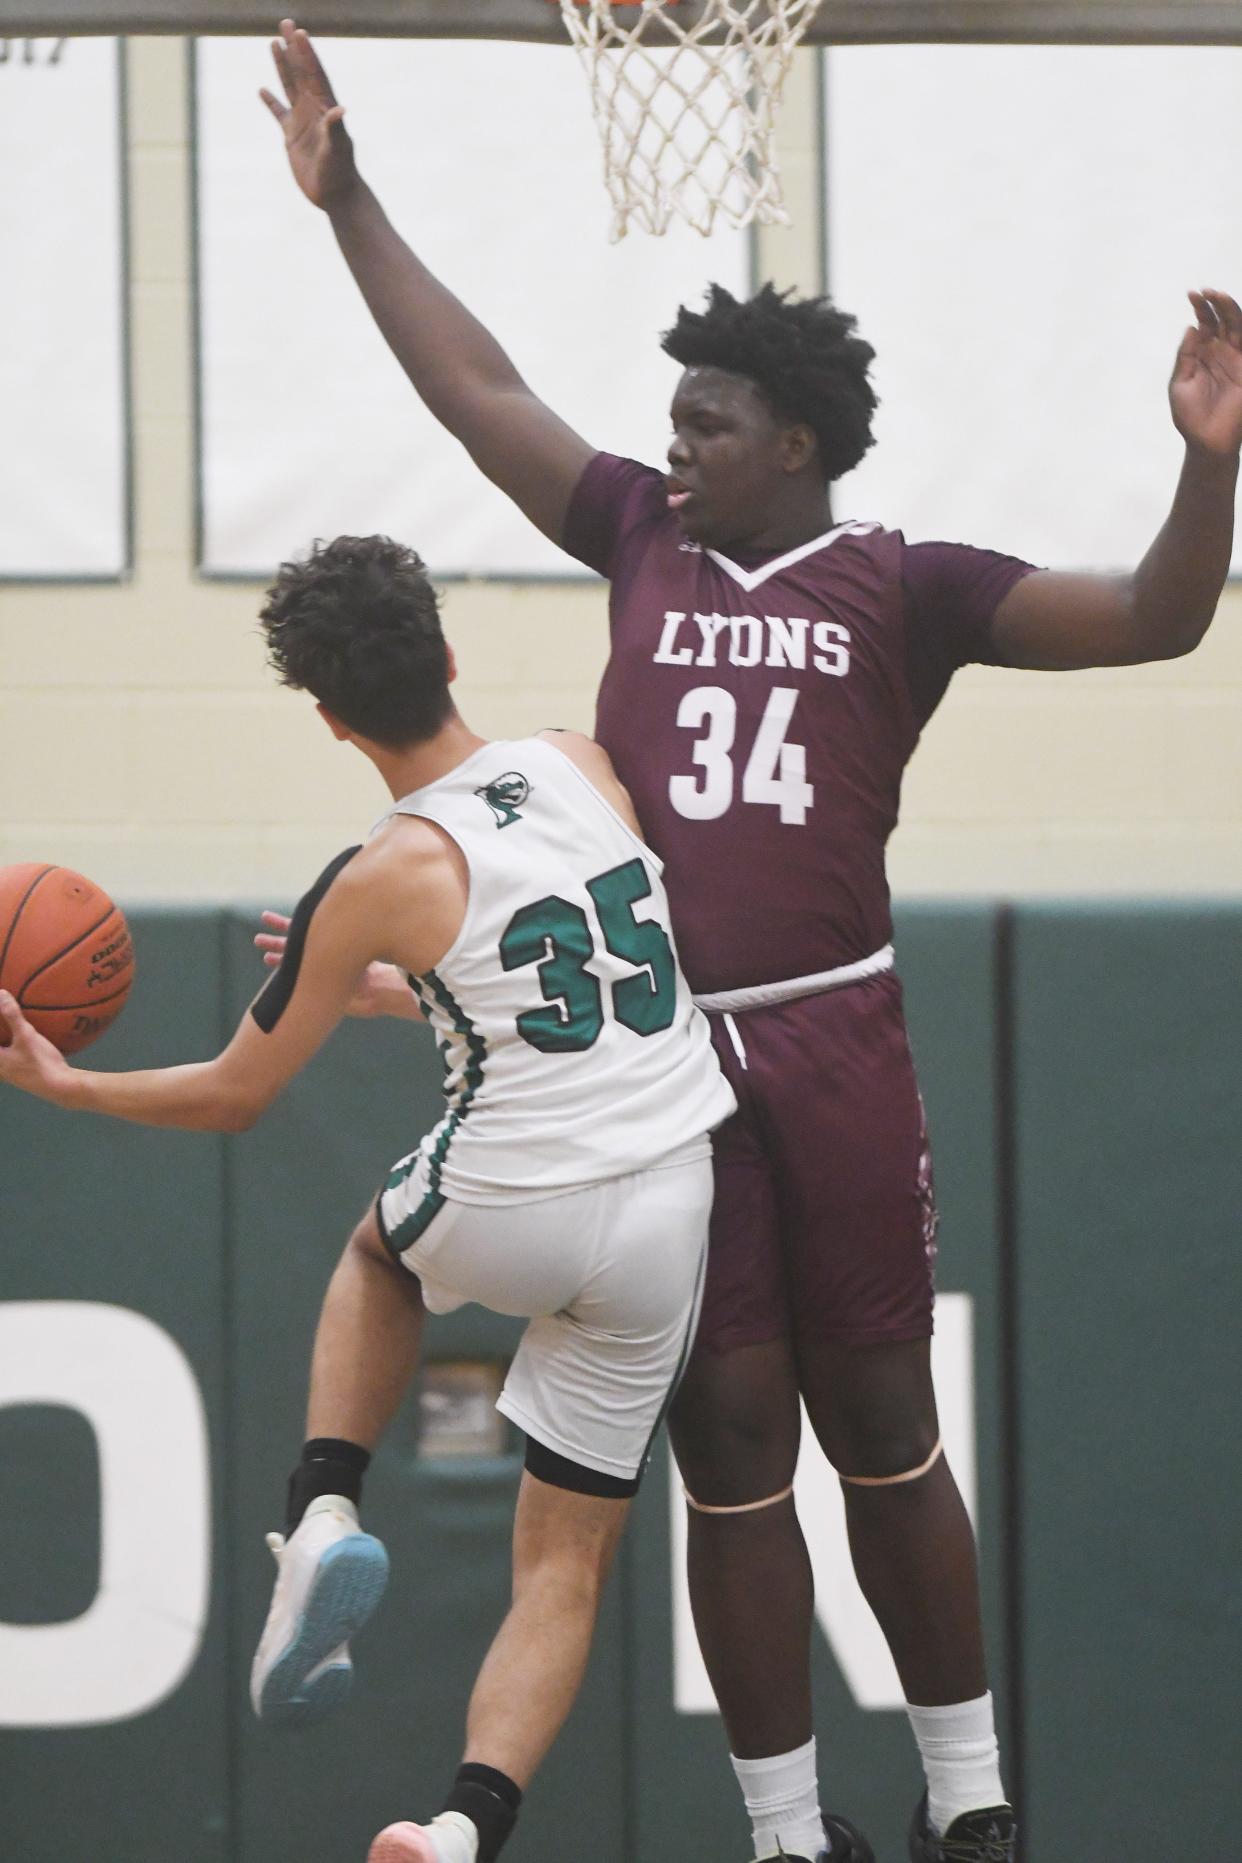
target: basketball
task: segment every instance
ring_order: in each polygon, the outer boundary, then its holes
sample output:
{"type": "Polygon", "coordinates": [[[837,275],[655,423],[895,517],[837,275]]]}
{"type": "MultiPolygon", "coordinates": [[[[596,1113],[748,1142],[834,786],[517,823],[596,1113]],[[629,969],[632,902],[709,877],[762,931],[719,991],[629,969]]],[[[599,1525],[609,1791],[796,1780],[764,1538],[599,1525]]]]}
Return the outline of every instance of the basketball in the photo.
{"type": "Polygon", "coordinates": [[[34,862],[0,868],[0,985],[14,996],[29,1022],[65,1055],[84,1049],[108,1028],[123,1008],[134,974],[133,946],[124,916],[103,890],[81,874],[60,866],[34,862]]]}

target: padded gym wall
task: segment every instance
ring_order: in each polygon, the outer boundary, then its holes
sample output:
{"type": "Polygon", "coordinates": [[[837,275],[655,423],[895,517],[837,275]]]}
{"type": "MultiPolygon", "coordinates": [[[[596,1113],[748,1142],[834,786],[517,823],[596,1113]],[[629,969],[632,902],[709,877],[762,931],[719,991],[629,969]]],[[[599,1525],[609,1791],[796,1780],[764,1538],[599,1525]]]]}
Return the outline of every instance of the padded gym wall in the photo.
{"type": "MultiPolygon", "coordinates": [[[[225,1448],[229,1373],[224,1148],[219,1138],[75,1118],[14,1091],[0,1093],[2,1267],[0,1275],[0,1747],[6,1854],[21,1863],[121,1863],[227,1863],[231,1856],[230,1680],[228,1662],[232,1569],[226,1549],[232,1485],[225,1448]],[[169,1610],[182,1621],[193,1666],[180,1680],[174,1649],[164,1675],[174,1691],[133,1718],[129,1677],[163,1641],[169,1610]],[[193,1478],[200,1444],[190,1423],[170,1437],[168,1420],[182,1415],[187,1380],[205,1407],[214,1481],[193,1478]],[[179,1583],[201,1556],[205,1505],[210,1507],[210,1612],[200,1623],[194,1585],[179,1583]],[[119,1403],[137,1378],[148,1425],[138,1441],[119,1403]],[[125,1529],[142,1511],[159,1537],[136,1547],[125,1529]],[[38,1360],[24,1363],[24,1346],[36,1333],[38,1360]],[[90,1623],[107,1614],[102,1643],[90,1623]]],[[[93,1052],[110,1069],[165,1064],[216,1052],[222,1032],[220,915],[179,912],[135,914],[136,987],[122,1019],[93,1052]]]]}
{"type": "MultiPolygon", "coordinates": [[[[307,1359],[318,1301],[345,1237],[386,1169],[437,1111],[439,1067],[427,1033],[413,1025],[349,1024],[254,1133],[228,1141],[77,1119],[0,1091],[0,1761],[5,1777],[6,1850],[28,1863],[250,1863],[289,1847],[307,1863],[341,1863],[389,1816],[411,1811],[453,1766],[468,1680],[504,1605],[518,1451],[417,1462],[420,1405],[409,1404],[380,1452],[368,1488],[368,1517],[393,1550],[394,1580],[379,1620],[359,1639],[357,1700],[333,1729],[287,1740],[256,1728],[246,1698],[246,1674],[271,1583],[263,1532],[280,1524],[285,1476],[300,1440],[307,1359]],[[145,1446],[117,1405],[140,1375],[149,1433],[145,1446]],[[210,1545],[210,1610],[197,1610],[192,1579],[199,1542],[210,1545]],[[125,1530],[131,1516],[149,1521],[159,1543],[146,1569],[125,1530]],[[202,1471],[186,1381],[205,1413],[212,1483],[202,1471]]],[[[1029,1863],[1051,1863],[1067,1827],[1084,1856],[1108,1856],[1116,1804],[1129,1806],[1132,1863],[1161,1863],[1188,1824],[1223,1852],[1230,1742],[1235,1669],[1227,1644],[1241,1520],[1232,1486],[1206,1454],[1238,1407],[1235,1309],[1242,908],[1023,907],[999,943],[993,907],[905,907],[897,927],[914,1045],[928,1101],[942,1212],[940,1286],[952,1302],[971,1296],[974,1431],[985,1603],[1011,1781],[1025,1775],[1029,1863]],[[1018,1291],[1016,1378],[1007,1380],[1005,1289],[1018,1291]]],[[[716,1717],[674,1709],[688,1658],[674,1655],[673,1549],[678,1508],[662,1455],[636,1509],[583,1700],[524,1817],[513,1860],[558,1854],[589,1793],[595,1856],[661,1863],[673,1835],[721,1856],[744,1854],[745,1834],[716,1717]]],[[[134,912],[139,980],[127,1014],[92,1056],[108,1068],[157,1064],[213,1053],[259,983],[251,911],[134,912]]],[[[901,1713],[860,1706],[821,1628],[815,1672],[824,1790],[894,1855],[919,1782],[901,1713]]],[[[472,1309],[429,1326],[428,1358],[505,1363],[518,1329],[472,1309]]]]}
{"type": "Polygon", "coordinates": [[[1231,1803],[1237,1772],[1239,1571],[1242,1519],[1233,1444],[1242,1403],[1238,1345],[1242,979],[1242,912],[1206,904],[1150,909],[1025,906],[1016,914],[1014,987],[1022,1572],[1030,1855],[1054,1858],[1067,1839],[1082,1858],[1115,1856],[1120,1815],[1126,1856],[1147,1863],[1175,1854],[1191,1830],[1198,1854],[1226,1856],[1235,1845],[1231,1803]]]}

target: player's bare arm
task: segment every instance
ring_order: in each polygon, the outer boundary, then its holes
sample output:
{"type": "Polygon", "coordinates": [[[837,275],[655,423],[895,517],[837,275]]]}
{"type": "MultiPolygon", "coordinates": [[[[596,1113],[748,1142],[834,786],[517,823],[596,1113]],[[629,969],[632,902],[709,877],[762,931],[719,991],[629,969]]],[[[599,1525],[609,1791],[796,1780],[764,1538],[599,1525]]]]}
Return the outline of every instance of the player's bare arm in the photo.
{"type": "Polygon", "coordinates": [[[12,997],[0,992],[0,1014],[12,1039],[0,1052],[0,1079],[68,1110],[89,1111],[152,1126],[231,1132],[247,1131],[310,1060],[346,1014],[364,969],[377,957],[430,967],[451,943],[463,909],[453,862],[436,830],[400,836],[380,836],[338,874],[312,912],[301,959],[288,1001],[276,1016],[259,1018],[252,1004],[227,1047],[214,1060],[159,1069],[112,1073],[75,1067],[29,1025],[12,997]],[[387,925],[403,925],[399,949],[376,951],[387,925]],[[400,865],[394,857],[400,846],[405,858],[400,865]]]}
{"type": "MultiPolygon", "coordinates": [[[[421,1008],[403,972],[393,964],[375,961],[367,966],[349,1003],[346,1014],[352,1018],[390,1017],[419,1021],[424,1020],[421,1008]]],[[[268,969],[278,969],[283,959],[292,922],[289,915],[267,908],[261,914],[261,921],[269,930],[255,934],[253,942],[268,969]]]]}
{"type": "Polygon", "coordinates": [[[1026,577],[1004,598],[993,621],[993,643],[1004,663],[1019,667],[1053,670],[1138,663],[1183,655],[1198,645],[1211,622],[1231,565],[1242,420],[1242,310],[1231,296],[1213,290],[1189,294],[1197,317],[1180,346],[1169,390],[1173,419],[1187,449],[1170,516],[1133,575],[1114,577],[1043,572],[1026,577]]]}
{"type": "Polygon", "coordinates": [[[429,272],[391,225],[379,203],[358,172],[344,114],[307,34],[286,18],[272,49],[286,102],[265,89],[260,95],[282,128],[293,175],[306,197],[328,214],[342,252],[386,341],[429,410],[466,448],[482,472],[502,489],[546,536],[559,542],[570,496],[595,450],[531,392],[502,348],[460,301],[429,272]]]}
{"type": "MultiPolygon", "coordinates": [[[[433,968],[455,940],[463,918],[468,897],[468,870],[459,849],[434,824],[409,817],[396,817],[385,826],[367,847],[369,861],[385,863],[390,869],[394,887],[408,893],[408,924],[400,896],[390,906],[395,921],[406,925],[402,941],[403,954],[395,961],[372,959],[360,976],[344,1013],[353,1018],[387,1017],[417,1021],[426,1019],[408,980],[411,973],[419,974],[433,968]]],[[[268,969],[278,970],[285,959],[292,922],[290,916],[266,909],[260,916],[270,930],[255,934],[254,943],[268,969]]]]}
{"type": "Polygon", "coordinates": [[[645,840],[630,794],[618,777],[607,751],[593,739],[582,733],[568,730],[547,730],[539,734],[558,749],[581,771],[617,812],[636,836],[645,840]]]}

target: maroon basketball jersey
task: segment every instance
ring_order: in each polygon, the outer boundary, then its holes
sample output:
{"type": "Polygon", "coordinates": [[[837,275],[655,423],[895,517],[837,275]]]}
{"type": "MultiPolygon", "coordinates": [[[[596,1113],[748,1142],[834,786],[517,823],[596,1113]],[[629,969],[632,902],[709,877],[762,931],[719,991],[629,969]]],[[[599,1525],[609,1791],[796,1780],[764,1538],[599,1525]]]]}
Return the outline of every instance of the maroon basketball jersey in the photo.
{"type": "Polygon", "coordinates": [[[648,841],[667,863],[666,881],[682,964],[696,993],[741,988],[819,972],[870,955],[892,936],[884,849],[896,822],[904,767],[957,666],[991,659],[989,624],[1002,597],[1033,566],[992,553],[949,544],[906,545],[902,535],[871,524],[848,523],[788,552],[736,559],[688,541],[667,507],[664,475],[635,462],[599,453],[587,468],[570,504],[564,546],[611,581],[611,655],[599,692],[596,731],[633,798],[648,841]]]}

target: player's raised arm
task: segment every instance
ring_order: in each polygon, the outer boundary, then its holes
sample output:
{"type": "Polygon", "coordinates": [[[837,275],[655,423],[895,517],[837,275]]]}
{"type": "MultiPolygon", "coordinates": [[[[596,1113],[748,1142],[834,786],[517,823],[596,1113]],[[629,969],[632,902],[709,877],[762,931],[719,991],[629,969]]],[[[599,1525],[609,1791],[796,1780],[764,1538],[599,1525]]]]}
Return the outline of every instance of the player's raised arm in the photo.
{"type": "Polygon", "coordinates": [[[277,976],[246,1013],[229,1045],[214,1060],[144,1071],[108,1072],[74,1067],[26,1021],[12,995],[0,991],[0,1018],[7,1027],[10,1045],[0,1048],[0,1079],[65,1109],[99,1113],[146,1125],[194,1130],[236,1132],[248,1130],[324,1042],[347,1011],[361,973],[374,954],[375,892],[349,875],[336,874],[303,923],[304,949],[281,990],[277,976]]]}
{"type": "Polygon", "coordinates": [[[992,625],[992,642],[999,659],[1013,666],[1052,670],[1135,663],[1180,656],[1198,645],[1213,618],[1231,563],[1239,457],[1242,442],[1242,310],[1232,297],[1216,290],[1189,294],[1196,316],[1179,349],[1169,392],[1174,423],[1186,442],[1185,458],[1170,514],[1146,556],[1132,575],[1115,577],[1046,572],[1025,577],[1001,602],[992,625]]]}
{"type": "Polygon", "coordinates": [[[502,348],[466,307],[429,272],[391,225],[377,199],[359,176],[343,112],[307,34],[285,19],[272,49],[287,102],[264,90],[261,97],[282,126],[293,175],[308,198],[327,213],[348,264],[385,339],[429,410],[467,449],[478,466],[552,541],[559,541],[570,495],[595,450],[531,392],[502,348]]]}

